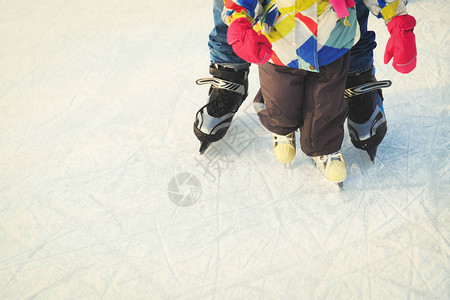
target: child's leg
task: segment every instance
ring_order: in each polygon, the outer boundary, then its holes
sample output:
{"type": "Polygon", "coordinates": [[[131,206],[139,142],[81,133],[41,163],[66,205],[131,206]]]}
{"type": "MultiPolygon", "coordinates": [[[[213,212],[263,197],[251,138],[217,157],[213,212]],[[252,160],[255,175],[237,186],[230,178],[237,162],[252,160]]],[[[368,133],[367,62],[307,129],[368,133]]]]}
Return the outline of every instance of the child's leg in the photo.
{"type": "Polygon", "coordinates": [[[341,148],[344,135],[344,124],[348,111],[348,107],[343,95],[348,70],[350,53],[348,53],[329,65],[320,67],[320,73],[308,75],[305,81],[305,97],[303,118],[304,122],[300,129],[300,144],[303,152],[309,156],[317,156],[329,154],[339,151],[341,148]]]}
{"type": "Polygon", "coordinates": [[[307,73],[306,71],[268,64],[259,67],[260,83],[261,87],[260,90],[255,98],[255,102],[264,105],[259,105],[258,114],[261,122],[267,129],[273,133],[273,151],[275,156],[281,163],[288,164],[294,159],[295,153],[295,132],[302,123],[303,110],[302,107],[304,92],[304,79],[307,73]]]}
{"type": "Polygon", "coordinates": [[[256,96],[254,101],[257,103],[264,103],[265,109],[259,110],[258,115],[261,123],[271,132],[281,135],[286,135],[297,130],[302,123],[303,113],[303,99],[305,91],[304,81],[307,71],[290,68],[267,63],[259,67],[260,90],[256,96]]]}

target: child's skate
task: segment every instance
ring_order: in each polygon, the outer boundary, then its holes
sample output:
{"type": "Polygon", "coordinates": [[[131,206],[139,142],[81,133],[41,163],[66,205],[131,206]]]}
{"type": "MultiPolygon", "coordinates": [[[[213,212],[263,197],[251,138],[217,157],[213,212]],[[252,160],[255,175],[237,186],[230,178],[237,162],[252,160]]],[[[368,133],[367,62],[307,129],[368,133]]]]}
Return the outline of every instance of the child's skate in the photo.
{"type": "Polygon", "coordinates": [[[337,152],[332,154],[313,157],[312,158],[317,167],[331,182],[336,183],[343,191],[343,182],[347,176],[347,172],[345,162],[341,153],[337,152]]]}
{"type": "Polygon", "coordinates": [[[296,151],[295,140],[295,131],[287,135],[280,135],[273,133],[273,151],[276,158],[282,163],[286,165],[291,163],[295,156],[296,151]]]}

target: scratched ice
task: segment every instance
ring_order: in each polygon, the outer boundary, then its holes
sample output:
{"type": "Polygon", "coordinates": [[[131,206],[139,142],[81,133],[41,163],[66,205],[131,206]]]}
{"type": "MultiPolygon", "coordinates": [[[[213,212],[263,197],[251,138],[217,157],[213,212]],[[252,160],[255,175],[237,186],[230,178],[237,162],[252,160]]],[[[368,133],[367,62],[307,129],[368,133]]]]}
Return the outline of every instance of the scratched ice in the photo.
{"type": "Polygon", "coordinates": [[[195,113],[205,103],[208,87],[194,85],[197,78],[208,77],[209,57],[207,39],[212,26],[211,1],[193,0],[185,5],[174,5],[171,1],[117,0],[55,1],[1,1],[0,9],[0,299],[407,299],[450,299],[449,248],[450,219],[449,126],[449,5],[445,0],[409,1],[409,12],[417,18],[418,67],[411,74],[401,75],[382,62],[388,33],[383,22],[371,16],[369,26],[377,31],[375,61],[378,79],[391,79],[394,85],[384,91],[388,132],[377,153],[377,160],[373,165],[365,153],[352,147],[347,132],[342,149],[349,171],[345,192],[339,192],[326,181],[300,150],[289,170],[278,164],[272,153],[271,135],[261,126],[251,103],[258,89],[258,71],[256,65],[251,68],[249,94],[224,140],[213,144],[203,156],[198,154],[199,144],[192,131],[195,113]]]}

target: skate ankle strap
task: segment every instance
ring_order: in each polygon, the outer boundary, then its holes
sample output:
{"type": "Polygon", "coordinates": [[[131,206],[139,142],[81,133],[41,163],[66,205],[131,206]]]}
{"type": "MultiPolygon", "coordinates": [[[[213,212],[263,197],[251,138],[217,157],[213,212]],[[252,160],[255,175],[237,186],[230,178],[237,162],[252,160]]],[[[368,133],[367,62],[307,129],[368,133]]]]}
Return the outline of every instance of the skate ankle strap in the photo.
{"type": "Polygon", "coordinates": [[[209,84],[216,88],[228,90],[237,93],[244,95],[245,95],[245,89],[244,85],[229,81],[221,79],[215,78],[202,78],[197,80],[196,79],[196,84],[200,85],[209,84]]]}
{"type": "Polygon", "coordinates": [[[353,87],[345,89],[344,93],[344,97],[346,98],[350,98],[354,96],[356,96],[367,93],[372,91],[391,86],[392,82],[389,80],[380,80],[382,81],[377,81],[369,82],[353,87]]]}

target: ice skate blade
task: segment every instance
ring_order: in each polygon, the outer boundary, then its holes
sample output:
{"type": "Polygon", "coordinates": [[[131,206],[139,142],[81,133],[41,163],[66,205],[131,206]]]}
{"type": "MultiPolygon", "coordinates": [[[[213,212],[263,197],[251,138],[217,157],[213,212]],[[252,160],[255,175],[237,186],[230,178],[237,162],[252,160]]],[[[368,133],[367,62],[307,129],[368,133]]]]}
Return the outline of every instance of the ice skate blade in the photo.
{"type": "Polygon", "coordinates": [[[375,159],[377,150],[377,147],[370,149],[368,149],[366,150],[372,162],[375,163],[375,159]]]}
{"type": "Polygon", "coordinates": [[[336,183],[337,188],[341,191],[345,191],[343,182],[340,182],[336,183]]]}
{"type": "Polygon", "coordinates": [[[201,155],[204,154],[204,153],[211,144],[211,142],[201,142],[201,143],[199,151],[201,155]]]}

